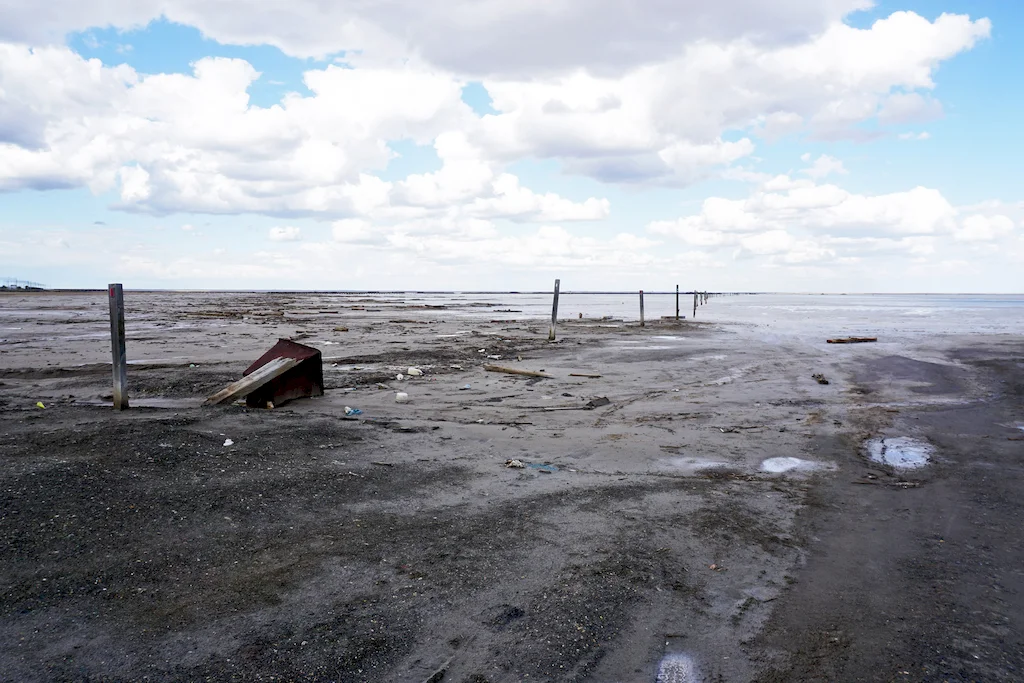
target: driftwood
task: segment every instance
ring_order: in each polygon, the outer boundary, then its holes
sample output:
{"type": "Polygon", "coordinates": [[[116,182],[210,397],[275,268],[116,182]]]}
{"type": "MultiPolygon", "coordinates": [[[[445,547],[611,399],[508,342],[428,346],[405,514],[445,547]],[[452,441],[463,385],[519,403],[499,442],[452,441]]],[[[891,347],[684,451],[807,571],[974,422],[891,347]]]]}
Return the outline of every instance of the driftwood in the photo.
{"type": "Polygon", "coordinates": [[[570,373],[569,376],[572,377],[595,378],[600,378],[603,376],[599,374],[579,373],[570,373]]]}
{"type": "Polygon", "coordinates": [[[240,380],[231,384],[219,392],[206,399],[203,405],[210,405],[226,403],[248,395],[299,364],[299,359],[281,357],[273,360],[240,380]]]}
{"type": "Polygon", "coordinates": [[[845,338],[827,339],[827,343],[834,344],[866,343],[869,342],[877,342],[877,337],[849,337],[845,338]]]}
{"type": "Polygon", "coordinates": [[[541,378],[552,378],[552,376],[550,375],[535,371],[523,370],[488,364],[482,366],[486,371],[503,373],[508,374],[541,378]]]}

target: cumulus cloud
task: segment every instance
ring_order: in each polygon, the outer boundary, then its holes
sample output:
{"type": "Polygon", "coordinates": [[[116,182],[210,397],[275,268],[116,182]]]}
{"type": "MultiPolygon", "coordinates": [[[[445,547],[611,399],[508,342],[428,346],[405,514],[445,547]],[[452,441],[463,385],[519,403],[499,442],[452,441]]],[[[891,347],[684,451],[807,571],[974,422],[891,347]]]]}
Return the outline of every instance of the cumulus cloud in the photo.
{"type": "Polygon", "coordinates": [[[363,54],[365,59],[397,58],[412,53],[455,72],[476,74],[531,73],[585,66],[609,72],[660,60],[676,52],[678,45],[700,39],[723,41],[744,38],[762,44],[793,43],[817,34],[852,11],[872,6],[870,0],[794,0],[768,4],[755,0],[720,0],[714,3],[632,2],[628,0],[565,0],[555,3],[538,0],[453,0],[443,3],[426,3],[416,0],[370,3],[353,0],[262,0],[259,12],[242,0],[108,0],[86,3],[69,0],[50,0],[45,3],[5,3],[0,6],[0,39],[39,44],[60,42],[67,32],[102,26],[134,29],[162,16],[171,21],[195,27],[219,43],[244,45],[271,44],[296,57],[323,57],[344,51],[363,54]]]}

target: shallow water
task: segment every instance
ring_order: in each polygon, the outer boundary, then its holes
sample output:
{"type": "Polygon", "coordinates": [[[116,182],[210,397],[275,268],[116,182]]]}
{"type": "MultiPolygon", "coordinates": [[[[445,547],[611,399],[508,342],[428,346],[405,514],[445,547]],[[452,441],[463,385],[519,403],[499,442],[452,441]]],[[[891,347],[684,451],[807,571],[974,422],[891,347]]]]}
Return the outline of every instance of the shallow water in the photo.
{"type": "Polygon", "coordinates": [[[915,469],[923,467],[929,463],[934,451],[933,447],[926,442],[906,437],[888,437],[869,441],[866,445],[869,457],[872,461],[891,466],[897,469],[915,469]]]}

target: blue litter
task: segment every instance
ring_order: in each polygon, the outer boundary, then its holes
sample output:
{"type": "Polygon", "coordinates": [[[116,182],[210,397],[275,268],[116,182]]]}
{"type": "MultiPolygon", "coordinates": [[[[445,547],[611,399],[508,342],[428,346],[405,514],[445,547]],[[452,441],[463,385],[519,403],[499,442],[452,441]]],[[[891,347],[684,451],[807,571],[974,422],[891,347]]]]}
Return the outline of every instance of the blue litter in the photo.
{"type": "Polygon", "coordinates": [[[353,408],[346,406],[343,413],[347,416],[361,415],[363,412],[362,410],[353,408]]]}
{"type": "Polygon", "coordinates": [[[538,470],[542,472],[551,473],[558,471],[558,467],[550,464],[530,463],[526,463],[527,468],[538,470]]]}

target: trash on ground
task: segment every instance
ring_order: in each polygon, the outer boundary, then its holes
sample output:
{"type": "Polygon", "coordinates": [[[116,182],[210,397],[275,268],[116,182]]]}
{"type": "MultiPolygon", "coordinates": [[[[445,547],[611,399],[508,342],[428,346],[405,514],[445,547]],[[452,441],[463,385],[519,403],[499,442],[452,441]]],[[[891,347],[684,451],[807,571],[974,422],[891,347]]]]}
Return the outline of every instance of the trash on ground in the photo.
{"type": "Polygon", "coordinates": [[[261,407],[270,402],[280,405],[292,399],[323,395],[322,353],[317,349],[288,340],[282,339],[244,371],[242,378],[207,399],[203,405],[210,405],[228,403],[244,396],[249,407],[261,407]]]}
{"type": "Polygon", "coordinates": [[[827,343],[834,344],[866,343],[869,342],[877,342],[877,337],[849,337],[845,338],[827,339],[827,343]]]}
{"type": "Polygon", "coordinates": [[[344,414],[347,416],[353,416],[360,415],[364,412],[360,409],[354,408],[348,406],[344,406],[344,414]]]}
{"type": "Polygon", "coordinates": [[[409,367],[407,371],[407,375],[412,376],[421,376],[424,374],[422,370],[418,368],[414,367],[409,367]]]}
{"type": "Polygon", "coordinates": [[[451,364],[449,367],[453,369],[462,370],[463,368],[463,366],[458,364],[451,364]]]}
{"type": "Polygon", "coordinates": [[[398,373],[396,376],[396,380],[401,381],[402,381],[406,378],[405,377],[402,373],[398,373]]]}
{"type": "Polygon", "coordinates": [[[371,464],[378,466],[390,467],[394,467],[394,463],[385,462],[381,461],[373,461],[371,464]]]}
{"type": "Polygon", "coordinates": [[[336,332],[345,332],[349,331],[349,328],[344,326],[337,326],[332,329],[336,332]]]}
{"type": "Polygon", "coordinates": [[[510,459],[505,462],[505,467],[510,468],[522,469],[525,468],[525,464],[521,460],[515,459],[510,459]]]}
{"type": "Polygon", "coordinates": [[[589,409],[593,409],[611,404],[611,401],[606,397],[598,397],[593,399],[592,399],[585,404],[585,407],[589,409]]]}
{"type": "Polygon", "coordinates": [[[816,380],[819,384],[826,385],[830,383],[828,379],[826,379],[824,375],[820,373],[816,373],[812,375],[812,379],[816,380]]]}
{"type": "Polygon", "coordinates": [[[527,468],[537,470],[542,473],[553,473],[558,471],[557,466],[549,464],[533,463],[526,463],[527,468]]]}
{"type": "Polygon", "coordinates": [[[40,401],[35,404],[37,408],[44,409],[45,409],[45,407],[44,403],[40,401]]]}
{"type": "Polygon", "coordinates": [[[227,439],[226,439],[223,445],[227,447],[234,445],[234,441],[229,438],[227,439]]]}
{"type": "Polygon", "coordinates": [[[408,393],[404,392],[397,392],[395,398],[396,402],[400,403],[404,403],[409,401],[409,397],[408,393]]]}
{"type": "Polygon", "coordinates": [[[459,390],[467,390],[471,389],[471,385],[469,384],[465,384],[465,385],[459,388],[459,390]]]}
{"type": "Polygon", "coordinates": [[[569,376],[572,377],[595,378],[600,378],[603,376],[599,374],[579,373],[570,373],[569,376]]]}
{"type": "Polygon", "coordinates": [[[540,378],[551,378],[551,375],[540,372],[510,368],[488,364],[483,366],[486,371],[517,375],[540,378]]]}

